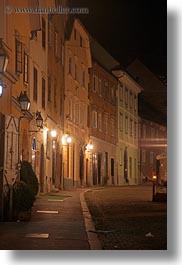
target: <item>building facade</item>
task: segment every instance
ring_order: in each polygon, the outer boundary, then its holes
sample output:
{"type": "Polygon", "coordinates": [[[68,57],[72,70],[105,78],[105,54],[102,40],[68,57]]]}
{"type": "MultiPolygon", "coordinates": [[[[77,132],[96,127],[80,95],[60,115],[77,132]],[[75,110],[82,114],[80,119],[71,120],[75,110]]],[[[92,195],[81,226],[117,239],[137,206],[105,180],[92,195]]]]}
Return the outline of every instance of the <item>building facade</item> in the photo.
{"type": "Polygon", "coordinates": [[[167,92],[167,85],[163,82],[140,61],[137,59],[128,66],[128,70],[132,76],[137,79],[139,84],[142,86],[143,90],[139,98],[139,153],[139,173],[140,183],[144,181],[151,180],[153,175],[156,175],[159,183],[159,185],[161,181],[167,180],[167,92]],[[158,159],[163,156],[163,159],[158,159]]]}
{"type": "Polygon", "coordinates": [[[64,112],[64,134],[62,139],[63,147],[63,156],[64,187],[69,188],[73,186],[84,185],[86,182],[86,147],[89,142],[87,121],[88,117],[88,103],[89,105],[88,97],[89,75],[89,70],[92,64],[91,59],[89,38],[87,33],[80,21],[77,19],[72,22],[69,36],[65,43],[65,89],[64,112]]]}
{"type": "Polygon", "coordinates": [[[167,131],[166,127],[155,122],[140,118],[139,121],[139,173],[140,183],[151,181],[153,176],[155,175],[159,178],[158,179],[159,184],[167,180],[167,163],[166,165],[167,159],[167,131]]]}
{"type": "Polygon", "coordinates": [[[138,83],[127,73],[121,70],[114,70],[113,73],[118,79],[119,81],[117,95],[117,146],[116,150],[117,158],[117,169],[118,183],[119,185],[128,184],[139,184],[138,173],[138,163],[139,159],[138,154],[138,95],[142,89],[138,83]]]}
{"type": "MultiPolygon", "coordinates": [[[[8,13],[4,12],[6,5],[1,2],[1,21],[3,26],[0,33],[1,41],[1,54],[5,54],[8,60],[7,69],[1,72],[1,83],[3,88],[3,92],[0,98],[1,126],[6,128],[4,136],[0,138],[4,145],[4,151],[2,164],[4,170],[7,174],[4,179],[4,185],[8,184],[13,184],[17,178],[19,173],[18,162],[24,160],[31,162],[38,179],[40,187],[40,192],[47,192],[55,188],[60,188],[61,184],[62,170],[61,156],[62,146],[61,142],[63,131],[63,108],[64,86],[64,39],[67,15],[60,16],[55,14],[38,13],[14,12],[16,8],[33,8],[37,7],[37,1],[20,1],[17,3],[11,3],[12,12],[8,13]],[[24,96],[24,91],[30,102],[30,109],[23,114],[20,107],[19,98],[21,92],[24,96]],[[42,119],[43,123],[38,129],[37,124],[38,117],[42,119]]],[[[64,5],[66,1],[55,1],[51,0],[46,2],[40,0],[38,8],[55,7],[55,5],[64,5]]]]}
{"type": "Polygon", "coordinates": [[[93,149],[89,151],[89,175],[90,185],[116,185],[118,182],[117,177],[116,146],[116,133],[117,121],[116,108],[117,102],[116,98],[117,86],[118,82],[116,78],[112,75],[111,68],[119,63],[107,53],[95,40],[91,39],[92,64],[92,68],[90,71],[89,103],[89,115],[88,120],[89,132],[89,136],[93,149]]]}

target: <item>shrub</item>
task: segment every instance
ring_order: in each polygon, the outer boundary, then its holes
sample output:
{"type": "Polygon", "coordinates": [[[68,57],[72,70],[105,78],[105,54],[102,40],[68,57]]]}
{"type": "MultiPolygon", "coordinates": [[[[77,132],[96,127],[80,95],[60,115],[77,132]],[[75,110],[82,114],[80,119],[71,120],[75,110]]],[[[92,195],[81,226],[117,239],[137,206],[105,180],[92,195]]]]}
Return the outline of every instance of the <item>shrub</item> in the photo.
{"type": "Polygon", "coordinates": [[[38,184],[38,180],[37,177],[32,168],[32,165],[27,161],[22,161],[21,165],[20,176],[20,180],[26,183],[29,187],[33,195],[33,196],[37,195],[39,186],[38,184]]]}
{"type": "Polygon", "coordinates": [[[16,183],[15,183],[13,187],[13,208],[15,212],[27,211],[31,209],[33,205],[35,198],[31,191],[29,187],[25,182],[21,181],[16,183]]]}

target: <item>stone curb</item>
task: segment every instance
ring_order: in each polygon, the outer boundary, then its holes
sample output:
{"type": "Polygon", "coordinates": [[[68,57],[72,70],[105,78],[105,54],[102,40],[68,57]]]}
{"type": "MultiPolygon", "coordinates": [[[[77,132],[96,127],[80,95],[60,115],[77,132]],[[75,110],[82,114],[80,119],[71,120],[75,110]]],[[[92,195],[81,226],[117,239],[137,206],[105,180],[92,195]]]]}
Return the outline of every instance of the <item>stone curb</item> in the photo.
{"type": "Polygon", "coordinates": [[[85,200],[84,194],[90,190],[89,188],[88,190],[86,190],[80,194],[80,199],[83,215],[84,220],[87,234],[88,238],[88,241],[90,246],[90,250],[102,250],[102,248],[99,238],[98,240],[98,236],[95,232],[95,227],[89,210],[87,204],[85,200]]]}

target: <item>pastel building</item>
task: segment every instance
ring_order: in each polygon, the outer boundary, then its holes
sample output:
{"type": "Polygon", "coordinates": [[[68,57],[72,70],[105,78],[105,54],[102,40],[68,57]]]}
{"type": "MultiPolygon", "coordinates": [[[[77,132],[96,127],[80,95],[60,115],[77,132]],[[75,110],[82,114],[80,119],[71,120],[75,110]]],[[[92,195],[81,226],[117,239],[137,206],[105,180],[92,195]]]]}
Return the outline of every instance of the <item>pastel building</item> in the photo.
{"type": "Polygon", "coordinates": [[[120,70],[113,70],[113,74],[117,77],[119,82],[118,86],[117,97],[117,146],[116,150],[117,162],[117,176],[119,185],[128,184],[139,184],[138,173],[138,164],[139,160],[138,153],[138,95],[142,89],[140,85],[125,71],[118,69],[120,70]]]}
{"type": "Polygon", "coordinates": [[[117,126],[117,97],[116,99],[118,81],[112,74],[111,69],[115,67],[119,64],[101,45],[94,40],[95,39],[90,38],[91,45],[92,63],[92,68],[90,71],[89,102],[89,114],[88,118],[89,134],[89,138],[94,148],[89,152],[89,185],[116,185],[118,181],[117,178],[117,163],[116,154],[117,132],[116,130],[117,126]]]}
{"type": "Polygon", "coordinates": [[[92,65],[91,58],[89,37],[87,32],[84,27],[78,19],[76,19],[69,24],[67,38],[65,44],[65,87],[64,110],[64,134],[62,139],[63,149],[63,167],[64,187],[69,188],[73,186],[84,185],[87,181],[87,170],[88,165],[86,161],[86,155],[87,145],[89,144],[87,120],[88,120],[88,108],[89,102],[88,98],[89,78],[89,70],[92,65]]]}

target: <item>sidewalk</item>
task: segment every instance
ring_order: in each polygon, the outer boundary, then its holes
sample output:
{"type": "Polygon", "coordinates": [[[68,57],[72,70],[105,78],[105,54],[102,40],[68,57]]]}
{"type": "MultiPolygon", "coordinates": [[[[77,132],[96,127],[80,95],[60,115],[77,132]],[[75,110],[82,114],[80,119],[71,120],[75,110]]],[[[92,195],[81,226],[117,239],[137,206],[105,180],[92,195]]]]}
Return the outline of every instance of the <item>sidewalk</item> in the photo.
{"type": "Polygon", "coordinates": [[[33,208],[31,222],[14,222],[0,223],[0,249],[15,250],[79,250],[100,249],[99,242],[96,236],[90,235],[89,230],[93,225],[89,212],[84,199],[83,193],[86,189],[77,189],[69,191],[62,191],[52,194],[55,196],[46,195],[38,197],[33,208]]]}

